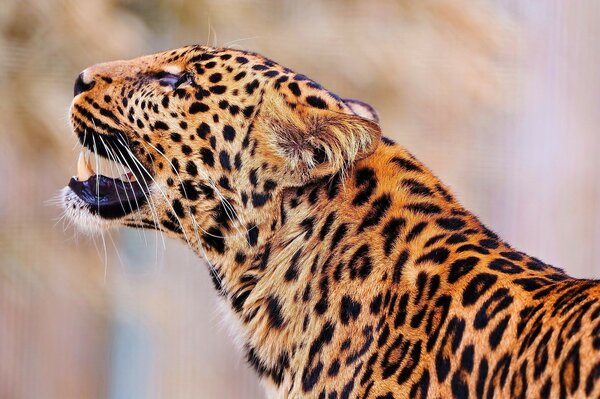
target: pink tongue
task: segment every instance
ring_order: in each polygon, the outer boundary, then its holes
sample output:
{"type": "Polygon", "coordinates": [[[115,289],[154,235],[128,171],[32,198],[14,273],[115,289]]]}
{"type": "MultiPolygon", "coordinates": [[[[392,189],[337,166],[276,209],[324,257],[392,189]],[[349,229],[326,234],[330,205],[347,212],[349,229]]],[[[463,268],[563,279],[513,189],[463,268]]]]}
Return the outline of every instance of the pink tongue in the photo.
{"type": "Polygon", "coordinates": [[[127,173],[122,175],[121,178],[121,180],[127,180],[132,181],[130,180],[135,180],[135,177],[132,172],[127,172],[127,173]]]}

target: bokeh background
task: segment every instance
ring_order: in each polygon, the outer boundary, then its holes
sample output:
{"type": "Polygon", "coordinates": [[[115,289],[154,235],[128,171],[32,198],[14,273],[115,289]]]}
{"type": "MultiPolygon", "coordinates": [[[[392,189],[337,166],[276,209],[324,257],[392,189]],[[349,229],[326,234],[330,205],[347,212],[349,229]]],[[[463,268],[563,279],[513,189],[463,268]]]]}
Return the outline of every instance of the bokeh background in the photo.
{"type": "Polygon", "coordinates": [[[75,171],[76,144],[68,125],[67,112],[72,94],[72,84],[79,71],[98,62],[134,56],[194,43],[255,50],[307,75],[341,95],[366,100],[379,110],[384,132],[407,147],[453,188],[458,198],[511,244],[579,277],[600,276],[600,47],[600,1],[539,0],[380,0],[376,1],[216,0],[0,0],[0,361],[0,398],[261,398],[262,392],[253,373],[244,364],[216,310],[216,300],[204,263],[181,244],[163,241],[154,234],[124,229],[101,238],[80,236],[64,221],[54,198],[75,171]]]}

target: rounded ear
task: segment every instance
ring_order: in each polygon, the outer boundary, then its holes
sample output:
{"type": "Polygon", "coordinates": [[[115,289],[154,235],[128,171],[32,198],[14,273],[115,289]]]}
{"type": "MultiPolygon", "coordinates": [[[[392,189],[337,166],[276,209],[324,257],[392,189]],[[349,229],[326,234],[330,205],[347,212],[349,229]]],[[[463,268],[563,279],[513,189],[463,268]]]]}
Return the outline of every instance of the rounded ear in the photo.
{"type": "Polygon", "coordinates": [[[304,184],[313,179],[342,171],[353,163],[370,155],[378,145],[381,137],[381,131],[378,124],[364,117],[298,104],[290,104],[280,95],[266,95],[256,122],[256,132],[262,135],[267,145],[267,150],[278,159],[285,170],[287,176],[291,178],[290,185],[304,184]]]}
{"type": "Polygon", "coordinates": [[[353,99],[343,99],[343,102],[357,115],[370,120],[374,122],[379,123],[379,115],[375,108],[369,104],[365,102],[359,100],[353,99]]]}

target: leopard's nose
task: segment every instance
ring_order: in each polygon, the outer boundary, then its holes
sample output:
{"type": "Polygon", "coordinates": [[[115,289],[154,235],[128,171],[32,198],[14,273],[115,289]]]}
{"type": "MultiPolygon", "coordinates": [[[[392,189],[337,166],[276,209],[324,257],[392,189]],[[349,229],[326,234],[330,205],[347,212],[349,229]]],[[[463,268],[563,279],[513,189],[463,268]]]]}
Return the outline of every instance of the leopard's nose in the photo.
{"type": "Polygon", "coordinates": [[[83,72],[78,75],[78,76],[75,82],[74,87],[74,96],[76,96],[93,88],[95,84],[95,80],[86,81],[85,77],[84,72],[83,72]]]}

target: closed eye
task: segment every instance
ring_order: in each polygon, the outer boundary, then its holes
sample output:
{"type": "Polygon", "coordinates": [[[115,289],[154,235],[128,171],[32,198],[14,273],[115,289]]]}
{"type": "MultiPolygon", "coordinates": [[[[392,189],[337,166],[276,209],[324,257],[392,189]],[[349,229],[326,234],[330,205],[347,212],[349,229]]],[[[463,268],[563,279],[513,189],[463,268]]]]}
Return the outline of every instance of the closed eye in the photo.
{"type": "Polygon", "coordinates": [[[174,74],[162,71],[164,72],[155,73],[154,78],[158,80],[159,84],[162,86],[168,86],[174,88],[176,88],[183,84],[190,82],[191,78],[187,71],[180,74],[174,74]]]}

